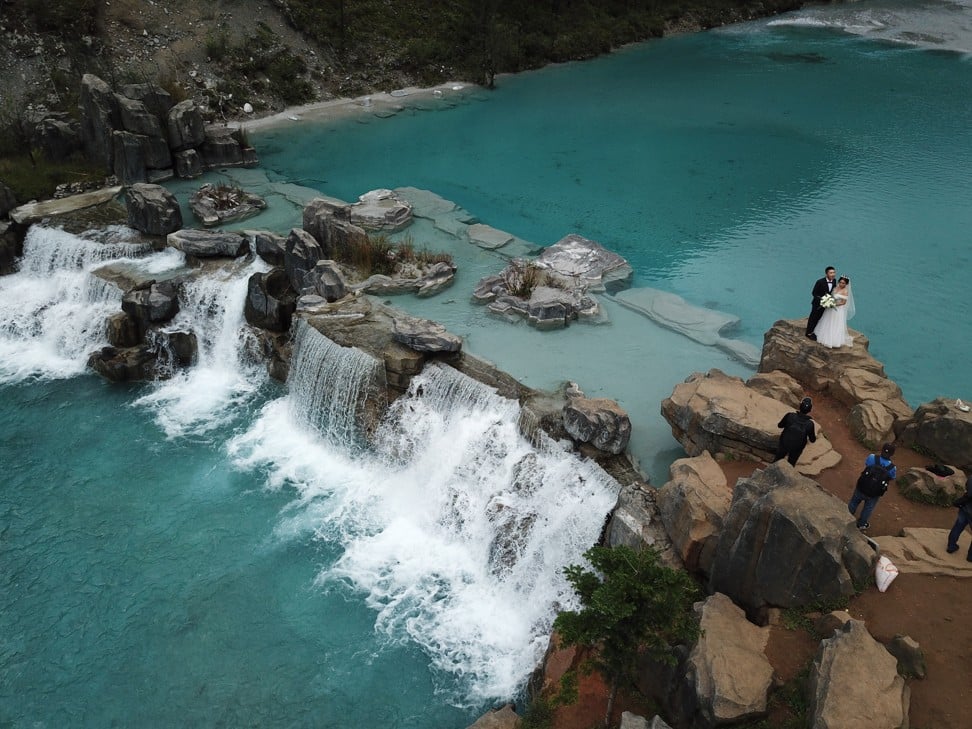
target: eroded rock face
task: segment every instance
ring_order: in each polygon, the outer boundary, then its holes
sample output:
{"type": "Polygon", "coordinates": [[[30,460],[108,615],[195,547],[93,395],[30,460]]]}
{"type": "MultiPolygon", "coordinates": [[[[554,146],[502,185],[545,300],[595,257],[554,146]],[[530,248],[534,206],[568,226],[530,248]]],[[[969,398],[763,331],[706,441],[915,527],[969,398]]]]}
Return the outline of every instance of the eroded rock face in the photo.
{"type": "Polygon", "coordinates": [[[285,238],[269,231],[251,231],[257,255],[272,266],[283,266],[285,255],[285,238]]]}
{"type": "Polygon", "coordinates": [[[303,293],[306,286],[305,279],[310,271],[316,266],[317,262],[326,258],[322,247],[312,234],[300,229],[292,228],[284,243],[284,266],[292,288],[299,294],[303,293]]]}
{"type": "Polygon", "coordinates": [[[360,196],[357,203],[350,206],[350,222],[366,230],[393,231],[401,230],[411,224],[412,218],[412,205],[406,200],[390,189],[379,189],[371,191],[360,196]]]}
{"type": "Polygon", "coordinates": [[[765,396],[779,401],[796,410],[806,394],[805,390],[796,379],[784,372],[776,370],[771,372],[760,372],[746,380],[746,386],[765,396]]]}
{"type": "Polygon", "coordinates": [[[700,456],[676,460],[670,467],[670,480],[657,490],[657,499],[661,520],[686,569],[694,573],[709,574],[724,520],[729,511],[732,494],[722,469],[708,452],[704,451],[700,456]]]}
{"type": "Polygon", "coordinates": [[[163,282],[157,283],[152,281],[141,287],[128,292],[122,298],[122,310],[137,323],[138,330],[141,336],[154,324],[169,321],[179,312],[179,304],[176,285],[171,282],[163,282]]]}
{"type": "Polygon", "coordinates": [[[582,286],[588,291],[604,291],[608,285],[621,283],[630,279],[633,272],[631,266],[623,257],[604,248],[598,243],[576,234],[569,234],[556,243],[545,248],[537,259],[536,264],[572,287],[582,286]]]}
{"type": "Polygon", "coordinates": [[[234,232],[209,231],[196,229],[183,229],[167,234],[167,244],[189,255],[199,258],[226,257],[239,257],[249,252],[249,239],[244,233],[234,232]]]}
{"type": "Polygon", "coordinates": [[[180,206],[174,195],[162,186],[145,183],[136,183],[126,188],[126,206],[129,226],[149,235],[167,235],[180,229],[183,223],[180,206]]]}
{"type": "Polygon", "coordinates": [[[773,669],[764,653],[769,637],[769,627],[758,627],[747,620],[744,612],[724,594],[716,593],[695,606],[702,633],[686,662],[687,682],[692,689],[697,714],[696,725],[717,726],[758,718],[766,713],[768,696],[773,677],[773,669]]]}
{"type": "Polygon", "coordinates": [[[120,127],[120,115],[117,105],[117,98],[107,83],[93,74],[86,74],[82,77],[79,101],[81,121],[81,137],[86,156],[91,161],[102,165],[106,171],[112,170],[114,165],[112,134],[114,130],[120,127]]]}
{"type": "Polygon", "coordinates": [[[602,398],[591,398],[577,396],[569,398],[563,412],[564,424],[567,431],[574,440],[584,443],[589,443],[600,450],[619,455],[626,449],[631,433],[631,425],[629,416],[615,401],[602,398]]]}
{"type": "Polygon", "coordinates": [[[178,152],[201,145],[205,139],[205,124],[201,112],[194,102],[188,99],[173,106],[169,111],[167,119],[167,125],[169,145],[173,152],[178,152]]]}
{"type": "Polygon", "coordinates": [[[894,432],[895,418],[892,412],[883,404],[875,400],[868,400],[852,407],[848,416],[848,425],[852,435],[861,443],[870,448],[877,449],[882,443],[894,441],[894,432]]]}
{"type": "Polygon", "coordinates": [[[955,472],[950,476],[938,476],[925,469],[915,467],[902,474],[899,472],[895,483],[902,495],[911,500],[922,503],[929,503],[949,507],[954,500],[965,493],[966,474],[961,470],[951,469],[955,472]]]}
{"type": "Polygon", "coordinates": [[[619,493],[618,500],[610,516],[606,536],[608,546],[624,545],[639,550],[650,546],[658,551],[662,562],[676,569],[682,568],[682,563],[677,551],[665,529],[661,520],[657,500],[659,492],[640,479],[623,484],[619,493]]]}
{"type": "Polygon", "coordinates": [[[709,590],[723,592],[754,616],[768,606],[797,607],[849,597],[855,593],[855,585],[864,585],[877,559],[877,554],[858,530],[844,503],[782,461],[737,482],[733,491],[732,502],[721,532],[709,582],[709,590]]]}
{"type": "Polygon", "coordinates": [[[853,346],[831,349],[805,338],[805,320],[779,320],[765,333],[759,372],[779,370],[787,373],[813,391],[826,392],[850,407],[871,400],[882,403],[897,421],[912,417],[913,411],[903,397],[900,387],[886,376],[883,365],[868,353],[869,341],[862,333],[852,331],[853,346]]]}
{"type": "Polygon", "coordinates": [[[254,274],[249,278],[247,295],[244,306],[244,314],[248,323],[259,328],[275,332],[287,332],[290,328],[293,313],[296,308],[296,296],[283,269],[276,268],[268,272],[254,274]]]}
{"type": "Polygon", "coordinates": [[[929,454],[941,462],[953,464],[966,471],[972,471],[972,410],[968,412],[963,411],[955,400],[940,398],[927,403],[920,405],[911,418],[905,421],[899,435],[899,441],[906,446],[917,449],[929,454]]]}
{"type": "Polygon", "coordinates": [[[322,258],[349,260],[354,249],[367,241],[367,234],[362,228],[350,222],[351,206],[344,202],[333,198],[319,197],[308,202],[304,207],[302,219],[302,229],[316,240],[322,251],[322,258]]]}
{"type": "MultiPolygon", "coordinates": [[[[688,455],[695,456],[706,450],[713,454],[723,453],[751,460],[771,461],[775,454],[780,432],[778,424],[784,415],[792,409],[747,387],[740,378],[729,376],[719,370],[714,369],[705,374],[694,373],[684,382],[676,386],[671,396],[662,402],[661,412],[672,428],[673,435],[684,447],[688,455]]],[[[798,468],[803,473],[814,475],[838,463],[840,456],[825,437],[818,433],[816,443],[809,443],[798,461],[798,468]]]]}
{"type": "Polygon", "coordinates": [[[831,638],[822,641],[811,672],[810,691],[809,724],[815,729],[905,729],[909,726],[910,690],[897,671],[897,660],[869,634],[863,622],[852,619],[831,638]]]}

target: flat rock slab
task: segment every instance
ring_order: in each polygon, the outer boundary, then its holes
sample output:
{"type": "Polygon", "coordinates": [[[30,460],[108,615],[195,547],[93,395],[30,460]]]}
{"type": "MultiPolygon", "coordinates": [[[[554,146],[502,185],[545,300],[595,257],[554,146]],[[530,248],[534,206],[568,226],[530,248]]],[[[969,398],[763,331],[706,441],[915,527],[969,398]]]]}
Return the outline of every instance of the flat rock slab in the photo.
{"type": "Polygon", "coordinates": [[[651,288],[644,287],[627,289],[616,294],[615,299],[622,305],[647,317],[660,325],[684,335],[706,346],[716,346],[747,365],[756,366],[760,360],[760,350],[756,346],[740,340],[725,337],[725,333],[739,326],[740,320],[737,316],[693,305],[676,294],[651,288]]]}
{"type": "Polygon", "coordinates": [[[972,564],[966,560],[968,548],[965,541],[969,536],[965,532],[960,540],[960,549],[951,555],[946,552],[948,530],[932,528],[907,527],[903,529],[900,536],[883,536],[874,538],[880,549],[882,555],[887,556],[901,573],[937,576],[972,577],[972,564]]]}
{"type": "Polygon", "coordinates": [[[65,198],[49,200],[22,205],[10,211],[9,216],[13,221],[21,225],[28,225],[39,221],[48,216],[68,213],[108,202],[118,196],[123,190],[123,186],[115,186],[69,196],[65,198]]]}
{"type": "Polygon", "coordinates": [[[468,235],[471,242],[478,246],[488,249],[494,249],[502,247],[513,241],[515,237],[510,234],[479,222],[468,227],[468,235]]]}

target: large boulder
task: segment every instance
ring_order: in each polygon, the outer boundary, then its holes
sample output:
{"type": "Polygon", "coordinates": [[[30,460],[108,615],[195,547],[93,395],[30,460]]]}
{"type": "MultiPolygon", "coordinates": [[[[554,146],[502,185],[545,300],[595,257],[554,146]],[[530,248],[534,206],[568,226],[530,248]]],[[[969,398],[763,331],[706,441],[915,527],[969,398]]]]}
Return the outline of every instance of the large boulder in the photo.
{"type": "Polygon", "coordinates": [[[298,294],[302,294],[307,286],[305,280],[309,272],[314,269],[318,261],[327,259],[322,246],[314,236],[308,232],[297,228],[292,228],[284,243],[284,267],[292,287],[298,294]]]}
{"type": "Polygon", "coordinates": [[[337,301],[347,295],[349,290],[340,268],[334,261],[328,260],[317,261],[315,266],[304,277],[305,290],[310,289],[319,296],[329,302],[337,301]]]}
{"type": "Polygon", "coordinates": [[[166,281],[162,282],[148,281],[140,286],[125,293],[122,299],[122,310],[137,323],[140,338],[148,330],[151,325],[171,320],[179,312],[179,304],[177,286],[172,282],[166,281]]]}
{"type": "Polygon", "coordinates": [[[126,131],[115,131],[112,135],[113,152],[112,153],[114,174],[120,183],[126,185],[147,181],[147,164],[142,142],[146,138],[126,131]]]}
{"type": "Polygon", "coordinates": [[[393,341],[400,343],[415,351],[430,353],[451,353],[460,351],[462,344],[462,340],[459,336],[449,333],[444,326],[433,321],[404,315],[400,315],[393,318],[393,341]]]}
{"type": "Polygon", "coordinates": [[[589,291],[603,291],[610,286],[615,288],[631,278],[633,271],[630,265],[623,257],[604,248],[598,243],[576,234],[569,234],[556,243],[545,248],[537,259],[535,264],[550,273],[555,278],[572,287],[582,286],[589,291]]]}
{"type": "Polygon", "coordinates": [[[412,218],[412,207],[410,203],[394,191],[386,189],[380,189],[371,191],[360,196],[357,203],[350,206],[350,222],[366,230],[393,231],[401,230],[411,224],[412,218]]]}
{"type": "Polygon", "coordinates": [[[269,231],[251,231],[250,234],[253,238],[254,246],[257,255],[266,262],[273,266],[283,266],[285,255],[285,238],[269,231]]]}
{"type": "Polygon", "coordinates": [[[899,491],[907,498],[912,501],[943,506],[951,506],[954,500],[965,493],[966,475],[963,471],[954,469],[952,475],[946,476],[938,476],[925,468],[915,467],[903,473],[898,473],[895,483],[899,491]]]}
{"type": "Polygon", "coordinates": [[[163,88],[155,84],[149,83],[134,83],[132,84],[124,84],[118,87],[118,92],[125,98],[141,102],[147,111],[157,117],[160,122],[160,130],[174,104],[171,94],[163,88]]]}
{"type": "Polygon", "coordinates": [[[167,235],[167,245],[182,251],[188,255],[200,258],[223,257],[239,257],[249,253],[249,238],[244,232],[212,231],[193,229],[181,229],[167,235]]]}
{"type": "Polygon", "coordinates": [[[196,218],[206,227],[211,227],[241,220],[258,214],[268,206],[265,200],[256,194],[247,192],[237,187],[211,184],[207,183],[191,194],[189,200],[189,206],[196,218]]]}
{"type": "Polygon", "coordinates": [[[841,403],[851,406],[871,400],[882,403],[897,420],[911,418],[913,411],[903,397],[900,387],[886,376],[883,365],[868,353],[869,341],[862,333],[852,331],[853,346],[830,349],[805,337],[806,320],[779,320],[766,332],[759,367],[760,373],[778,370],[788,373],[812,391],[828,393],[841,403]]]}
{"type": "Polygon", "coordinates": [[[768,372],[760,372],[749,378],[746,382],[746,386],[767,397],[780,401],[795,410],[806,395],[805,389],[798,381],[788,374],[778,370],[768,372]]]}
{"type": "Polygon", "coordinates": [[[894,434],[895,418],[892,412],[881,402],[874,400],[867,400],[852,407],[848,415],[847,423],[851,433],[859,442],[872,449],[879,448],[882,443],[894,440],[894,434]]]}
{"type": "Polygon", "coordinates": [[[588,294],[587,284],[580,280],[568,282],[558,278],[551,278],[552,274],[535,262],[514,259],[510,261],[500,274],[482,277],[472,294],[473,303],[487,304],[490,312],[511,320],[524,317],[533,327],[544,330],[565,328],[571,321],[581,318],[593,319],[601,316],[601,310],[596,300],[588,294]]]}
{"type": "Polygon", "coordinates": [[[169,146],[173,152],[178,152],[201,145],[206,137],[206,128],[201,112],[193,100],[188,99],[173,106],[169,111],[167,119],[167,125],[169,146]]]}
{"type": "Polygon", "coordinates": [[[850,597],[867,582],[878,556],[857,528],[844,503],[821,489],[817,483],[801,475],[785,462],[779,462],[736,482],[730,509],[721,531],[709,582],[709,590],[723,592],[753,615],[760,614],[767,606],[798,607],[850,597]]]}
{"type": "Polygon", "coordinates": [[[203,174],[202,159],[198,152],[194,149],[186,149],[173,154],[176,176],[185,179],[197,178],[203,174]]]}
{"type": "Polygon", "coordinates": [[[165,135],[159,117],[155,114],[149,111],[141,101],[130,99],[121,95],[116,95],[116,101],[119,111],[122,129],[135,134],[165,139],[165,135]]]}
{"type": "Polygon", "coordinates": [[[255,158],[245,157],[243,148],[233,130],[223,127],[208,126],[205,130],[204,139],[198,148],[202,158],[203,167],[211,169],[218,167],[237,167],[255,163],[255,158]]]}
{"type": "Polygon", "coordinates": [[[709,574],[724,520],[729,512],[732,495],[722,468],[705,450],[700,456],[676,460],[670,467],[670,480],[657,490],[657,500],[661,521],[687,570],[694,573],[709,574]]]}
{"type": "Polygon", "coordinates": [[[810,704],[808,714],[808,725],[814,729],[909,729],[910,689],[897,671],[897,660],[869,634],[863,622],[852,619],[832,637],[822,641],[810,674],[810,704]]]}
{"type": "Polygon", "coordinates": [[[769,627],[758,627],[747,620],[744,612],[724,594],[716,593],[694,606],[702,632],[686,662],[686,679],[691,699],[687,706],[694,708],[691,714],[692,725],[698,727],[712,727],[738,723],[766,715],[768,695],[773,682],[773,669],[764,653],[769,637],[769,627]]]}
{"type": "Polygon", "coordinates": [[[112,133],[121,126],[116,96],[108,84],[94,74],[84,74],[82,78],[79,99],[82,144],[87,157],[91,162],[101,165],[105,171],[112,171],[114,167],[112,133]]]}
{"type": "Polygon", "coordinates": [[[285,271],[279,267],[265,273],[255,273],[249,278],[247,294],[244,305],[244,315],[248,323],[259,328],[275,332],[289,332],[293,313],[296,308],[296,295],[291,287],[285,271]]]}
{"type": "Polygon", "coordinates": [[[135,347],[119,348],[109,346],[96,351],[89,356],[87,364],[90,368],[110,381],[115,382],[134,382],[154,379],[157,374],[158,357],[155,346],[144,344],[135,347]]]}
{"type": "Polygon", "coordinates": [[[318,242],[322,250],[322,257],[341,260],[351,260],[353,250],[367,242],[367,235],[364,230],[350,221],[350,205],[331,198],[318,197],[311,200],[305,206],[302,217],[302,228],[318,242]]]}
{"type": "Polygon", "coordinates": [[[966,471],[972,470],[972,410],[966,412],[962,407],[970,407],[955,400],[939,398],[930,402],[920,405],[911,418],[904,421],[899,434],[899,441],[906,446],[920,451],[942,462],[953,464],[966,471]]]}
{"type": "Polygon", "coordinates": [[[129,226],[143,233],[151,235],[167,235],[180,229],[183,223],[180,205],[174,194],[158,184],[136,183],[126,188],[126,206],[129,226]]]}
{"type": "MultiPolygon", "coordinates": [[[[774,457],[780,434],[779,421],[791,408],[746,386],[741,378],[730,376],[714,368],[705,374],[695,373],[674,388],[673,394],[662,402],[661,412],[671,426],[673,434],[690,456],[700,455],[704,451],[752,460],[770,461],[774,457]]],[[[802,473],[813,475],[837,464],[842,457],[819,431],[815,443],[808,443],[797,464],[802,473]]]]}
{"type": "Polygon", "coordinates": [[[629,479],[622,483],[617,502],[611,513],[606,532],[605,541],[611,547],[622,545],[638,550],[648,547],[652,547],[659,552],[662,562],[676,569],[680,569],[682,565],[680,558],[661,521],[657,502],[658,491],[643,480],[629,479]]]}
{"type": "Polygon", "coordinates": [[[631,433],[631,424],[629,416],[615,401],[603,398],[589,398],[581,395],[569,397],[563,411],[564,427],[573,440],[582,443],[587,443],[602,451],[614,454],[621,454],[627,447],[631,433]]]}

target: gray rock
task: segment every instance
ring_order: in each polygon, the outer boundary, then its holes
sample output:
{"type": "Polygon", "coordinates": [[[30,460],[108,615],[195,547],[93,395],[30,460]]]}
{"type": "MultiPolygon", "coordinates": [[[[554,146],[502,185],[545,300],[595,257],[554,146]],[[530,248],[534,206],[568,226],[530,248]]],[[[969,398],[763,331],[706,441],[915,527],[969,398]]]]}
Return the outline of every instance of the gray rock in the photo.
{"type": "Polygon", "coordinates": [[[697,457],[676,460],[670,467],[670,480],[658,489],[657,498],[661,521],[687,570],[709,576],[723,523],[729,511],[732,493],[721,468],[706,450],[697,457]]]}
{"type": "Polygon", "coordinates": [[[79,99],[81,122],[81,138],[86,157],[92,162],[101,166],[106,171],[112,171],[114,167],[114,143],[112,139],[113,132],[121,127],[120,118],[116,97],[106,82],[92,74],[83,74],[79,99]]]}
{"type": "Polygon", "coordinates": [[[314,236],[304,230],[293,228],[284,243],[284,266],[292,288],[299,293],[305,289],[305,277],[316,265],[318,261],[326,259],[325,251],[322,246],[314,236]]]}
{"type": "Polygon", "coordinates": [[[436,352],[459,352],[463,343],[461,338],[448,332],[444,326],[430,320],[402,315],[393,317],[393,340],[415,351],[431,353],[436,352]]]}
{"type": "Polygon", "coordinates": [[[921,503],[932,504],[946,507],[951,506],[954,500],[965,493],[966,473],[959,469],[953,468],[954,473],[950,476],[937,476],[923,467],[914,467],[903,473],[899,472],[895,482],[898,489],[909,500],[921,503]]]}
{"type": "Polygon", "coordinates": [[[764,653],[769,637],[769,628],[755,626],[747,620],[743,611],[724,594],[715,593],[695,606],[702,632],[686,663],[686,680],[691,688],[697,713],[701,720],[696,724],[709,727],[731,724],[758,718],[766,714],[768,696],[773,677],[773,669],[764,653]]]}
{"type": "Polygon", "coordinates": [[[219,167],[238,167],[255,162],[255,160],[248,161],[244,159],[243,148],[231,129],[223,127],[208,126],[205,131],[205,138],[198,148],[205,168],[211,169],[219,167]]]}
{"type": "Polygon", "coordinates": [[[162,376],[171,375],[175,370],[188,367],[195,363],[198,350],[198,341],[194,332],[188,331],[176,330],[172,331],[157,331],[151,339],[157,351],[158,368],[162,376]]]}
{"type": "Polygon", "coordinates": [[[302,219],[302,228],[318,242],[322,251],[322,257],[339,260],[351,260],[354,249],[367,242],[367,234],[362,228],[350,222],[350,205],[331,198],[318,197],[308,202],[304,209],[302,219]]]}
{"type": "Polygon", "coordinates": [[[194,149],[187,149],[174,153],[173,157],[175,164],[175,173],[177,177],[185,179],[190,179],[198,177],[203,174],[202,159],[198,152],[194,149]]]}
{"type": "Polygon", "coordinates": [[[615,454],[621,453],[626,449],[631,433],[631,425],[629,416],[615,401],[602,398],[573,397],[568,399],[563,412],[565,429],[575,441],[590,444],[602,451],[615,454]]]}
{"type": "Polygon", "coordinates": [[[112,133],[114,174],[120,183],[127,185],[146,181],[146,171],[147,167],[143,144],[144,137],[125,131],[116,131],[112,133]]]}
{"type": "Polygon", "coordinates": [[[269,231],[250,231],[254,244],[257,255],[272,266],[282,266],[284,263],[285,251],[285,238],[269,231]]]}
{"type": "Polygon", "coordinates": [[[126,189],[126,204],[129,226],[141,232],[151,235],[166,235],[180,229],[183,224],[180,205],[174,195],[162,186],[145,183],[135,183],[126,189]]]}
{"type": "Polygon", "coordinates": [[[304,278],[305,289],[301,293],[310,289],[325,300],[329,302],[337,301],[348,294],[348,288],[340,269],[334,261],[328,260],[319,261],[304,278]]]}
{"type": "Polygon", "coordinates": [[[141,101],[133,100],[121,95],[116,95],[116,101],[119,111],[122,128],[126,131],[140,135],[164,139],[165,135],[159,119],[155,114],[151,113],[141,101]]]}
{"type": "Polygon", "coordinates": [[[137,324],[140,337],[148,330],[151,324],[169,321],[179,312],[179,304],[176,286],[171,282],[165,282],[157,283],[153,281],[147,283],[141,287],[127,292],[122,299],[122,310],[131,317],[137,324]]]}
{"type": "Polygon", "coordinates": [[[821,489],[814,481],[802,476],[784,460],[737,481],[734,488],[732,502],[721,532],[709,582],[709,590],[723,592],[754,615],[768,606],[797,607],[849,597],[869,579],[878,555],[858,530],[844,503],[821,489]]]}
{"type": "Polygon", "coordinates": [[[114,382],[134,382],[154,379],[157,373],[157,353],[153,346],[147,345],[125,348],[106,347],[94,352],[89,356],[87,364],[93,370],[107,379],[114,382]]]}
{"type": "Polygon", "coordinates": [[[249,253],[249,239],[244,233],[225,231],[210,231],[195,229],[183,229],[167,234],[167,245],[182,251],[188,255],[200,258],[221,257],[238,257],[249,253]]]}
{"type": "Polygon", "coordinates": [[[367,230],[397,231],[407,227],[412,222],[412,208],[411,204],[392,190],[384,189],[380,189],[371,191],[360,196],[357,203],[350,206],[350,222],[355,225],[367,230]]]}
{"type": "Polygon", "coordinates": [[[882,403],[875,400],[867,400],[852,407],[848,415],[847,421],[851,434],[861,443],[870,448],[878,448],[882,443],[894,440],[894,430],[895,418],[891,411],[882,403]]]}
{"type": "Polygon", "coordinates": [[[822,641],[811,671],[808,725],[816,729],[907,729],[909,725],[910,689],[897,671],[897,661],[868,632],[863,622],[851,620],[831,638],[822,641]]]}
{"type": "Polygon", "coordinates": [[[599,244],[576,234],[569,234],[556,243],[544,249],[536,261],[537,265],[545,269],[568,285],[573,286],[581,285],[588,291],[603,291],[609,283],[616,285],[631,278],[633,272],[631,267],[624,258],[604,248],[599,244]]]}
{"type": "Polygon", "coordinates": [[[170,93],[158,85],[149,83],[141,83],[137,84],[124,84],[118,87],[118,93],[128,99],[142,102],[146,109],[158,118],[160,123],[164,123],[174,103],[170,93]]]}
{"type": "Polygon", "coordinates": [[[206,137],[206,130],[202,115],[194,101],[188,99],[177,104],[170,109],[167,120],[168,137],[170,149],[174,152],[178,152],[201,145],[206,137]]]}
{"type": "Polygon", "coordinates": [[[224,224],[241,220],[258,214],[267,207],[266,201],[258,195],[235,188],[222,189],[212,184],[205,184],[190,195],[189,206],[195,216],[206,227],[224,224]]]}
{"type": "Polygon", "coordinates": [[[28,226],[41,220],[46,217],[62,215],[109,202],[119,195],[123,189],[120,185],[69,196],[65,198],[44,200],[39,202],[22,205],[10,211],[9,216],[12,221],[21,226],[28,226]]]}
{"type": "Polygon", "coordinates": [[[960,409],[958,402],[949,398],[939,398],[930,402],[920,405],[911,418],[904,421],[899,437],[900,442],[908,447],[920,450],[941,462],[953,464],[966,471],[972,471],[972,410],[966,412],[960,409]]]}
{"type": "Polygon", "coordinates": [[[119,348],[132,347],[138,345],[141,337],[137,321],[131,316],[124,312],[119,312],[108,317],[106,324],[108,342],[114,347],[119,348]]]}
{"type": "Polygon", "coordinates": [[[296,296],[283,269],[276,268],[268,272],[254,274],[249,278],[247,295],[244,305],[244,314],[248,323],[259,328],[274,332],[286,332],[290,329],[293,313],[296,308],[296,296]]]}
{"type": "Polygon", "coordinates": [[[642,480],[632,480],[621,487],[616,504],[610,515],[606,535],[606,543],[612,547],[622,545],[638,550],[649,546],[657,550],[663,563],[675,569],[682,569],[682,563],[660,519],[657,501],[657,490],[642,480]]]}

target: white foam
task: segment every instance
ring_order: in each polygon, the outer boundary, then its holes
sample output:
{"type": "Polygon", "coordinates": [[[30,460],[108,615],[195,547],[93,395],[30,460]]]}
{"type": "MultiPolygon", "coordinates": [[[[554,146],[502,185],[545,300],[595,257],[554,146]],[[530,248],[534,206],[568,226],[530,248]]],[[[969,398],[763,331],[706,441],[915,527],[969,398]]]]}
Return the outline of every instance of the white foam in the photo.
{"type": "Polygon", "coordinates": [[[238,467],[265,470],[271,488],[294,487],[298,497],[278,524],[278,537],[287,540],[312,533],[343,548],[341,559],[319,574],[319,583],[332,589],[343,584],[361,594],[376,614],[376,630],[389,642],[410,641],[424,648],[439,680],[437,690],[457,705],[480,705],[489,699],[508,699],[516,695],[544,652],[556,605],[573,605],[573,595],[563,576],[561,567],[581,561],[582,552],[597,541],[604,517],[615,503],[617,484],[596,465],[582,461],[552,442],[535,449],[517,432],[518,405],[446,367],[429,366],[413,383],[408,395],[397,400],[379,431],[375,452],[355,455],[303,430],[285,400],[268,404],[251,428],[228,444],[231,458],[238,467]]]}

